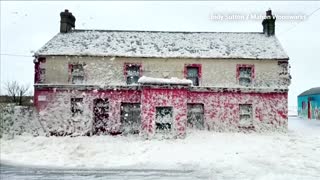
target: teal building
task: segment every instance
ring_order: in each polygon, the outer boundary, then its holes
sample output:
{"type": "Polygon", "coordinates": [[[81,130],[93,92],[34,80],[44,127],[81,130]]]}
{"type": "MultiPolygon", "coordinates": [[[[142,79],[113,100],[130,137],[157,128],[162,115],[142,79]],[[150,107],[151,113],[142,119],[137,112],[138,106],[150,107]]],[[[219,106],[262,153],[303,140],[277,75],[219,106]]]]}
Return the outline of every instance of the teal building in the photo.
{"type": "Polygon", "coordinates": [[[316,88],[312,88],[302,93],[298,96],[298,116],[303,118],[310,119],[315,119],[320,120],[320,87],[314,87],[316,88]]]}

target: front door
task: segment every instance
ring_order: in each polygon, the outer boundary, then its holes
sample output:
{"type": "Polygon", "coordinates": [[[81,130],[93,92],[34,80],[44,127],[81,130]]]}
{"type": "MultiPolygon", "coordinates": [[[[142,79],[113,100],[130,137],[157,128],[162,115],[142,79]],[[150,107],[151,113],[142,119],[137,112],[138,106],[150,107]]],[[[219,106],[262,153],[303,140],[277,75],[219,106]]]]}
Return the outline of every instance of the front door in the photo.
{"type": "Polygon", "coordinates": [[[94,130],[95,134],[103,134],[107,132],[109,116],[109,103],[108,99],[104,99],[100,98],[98,99],[94,99],[93,104],[94,124],[94,130]]]}

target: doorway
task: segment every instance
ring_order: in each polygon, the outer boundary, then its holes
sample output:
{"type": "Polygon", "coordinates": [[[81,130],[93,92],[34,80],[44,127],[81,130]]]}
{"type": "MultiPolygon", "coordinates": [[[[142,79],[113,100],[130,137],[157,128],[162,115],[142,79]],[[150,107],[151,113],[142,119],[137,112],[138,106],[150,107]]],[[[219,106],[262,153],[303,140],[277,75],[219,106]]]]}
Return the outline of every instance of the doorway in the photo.
{"type": "Polygon", "coordinates": [[[108,99],[107,99],[97,98],[99,99],[94,99],[93,104],[93,108],[94,120],[93,127],[95,134],[103,134],[107,132],[108,125],[109,121],[109,103],[108,99]]]}
{"type": "Polygon", "coordinates": [[[308,98],[308,119],[312,119],[312,114],[311,111],[312,113],[311,106],[311,98],[308,98]]]}

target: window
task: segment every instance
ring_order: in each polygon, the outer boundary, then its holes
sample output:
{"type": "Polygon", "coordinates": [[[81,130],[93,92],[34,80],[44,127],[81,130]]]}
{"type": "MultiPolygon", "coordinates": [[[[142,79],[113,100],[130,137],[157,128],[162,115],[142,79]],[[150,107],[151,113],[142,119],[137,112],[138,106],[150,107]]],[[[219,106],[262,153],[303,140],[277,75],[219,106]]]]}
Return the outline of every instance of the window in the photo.
{"type": "Polygon", "coordinates": [[[38,83],[39,82],[40,83],[44,83],[45,81],[45,79],[46,69],[40,66],[39,73],[40,75],[38,83]]]}
{"type": "Polygon", "coordinates": [[[72,64],[70,65],[71,75],[71,80],[72,84],[80,84],[84,82],[84,64],[76,63],[78,64],[72,64]]]}
{"type": "Polygon", "coordinates": [[[72,115],[73,117],[79,115],[83,113],[83,98],[71,98],[71,109],[72,115]]]}
{"type": "Polygon", "coordinates": [[[173,118],[172,107],[156,107],[156,132],[170,132],[172,127],[173,118]]]}
{"type": "Polygon", "coordinates": [[[203,129],[204,127],[204,108],[203,104],[187,104],[188,113],[187,114],[187,123],[188,127],[193,128],[199,129],[203,129]]]}
{"type": "Polygon", "coordinates": [[[241,104],[239,105],[240,113],[240,118],[239,125],[243,127],[247,127],[252,125],[253,120],[252,115],[253,117],[252,112],[252,105],[250,104],[241,104]]]}
{"type": "Polygon", "coordinates": [[[37,58],[39,59],[35,59],[34,64],[35,62],[35,83],[43,83],[47,80],[45,79],[46,77],[46,71],[45,67],[46,59],[44,58],[37,58]]]}
{"type": "Polygon", "coordinates": [[[199,86],[199,67],[197,67],[187,66],[187,74],[186,78],[192,81],[193,82],[193,86],[199,86]]]}
{"type": "Polygon", "coordinates": [[[238,66],[238,76],[239,84],[243,86],[248,86],[252,84],[253,72],[253,66],[250,66],[247,65],[243,66],[238,66]]]}
{"type": "Polygon", "coordinates": [[[98,99],[94,99],[93,104],[94,125],[95,132],[96,134],[100,134],[106,132],[108,127],[109,113],[109,103],[108,99],[96,98],[98,99]]]}
{"type": "Polygon", "coordinates": [[[141,117],[140,113],[141,113],[140,107],[140,103],[122,103],[121,106],[121,131],[126,134],[126,133],[130,133],[135,134],[139,133],[141,122],[141,117]]]}
{"type": "Polygon", "coordinates": [[[125,67],[126,82],[128,85],[133,84],[137,84],[140,77],[140,71],[141,65],[137,64],[126,64],[125,67]]]}

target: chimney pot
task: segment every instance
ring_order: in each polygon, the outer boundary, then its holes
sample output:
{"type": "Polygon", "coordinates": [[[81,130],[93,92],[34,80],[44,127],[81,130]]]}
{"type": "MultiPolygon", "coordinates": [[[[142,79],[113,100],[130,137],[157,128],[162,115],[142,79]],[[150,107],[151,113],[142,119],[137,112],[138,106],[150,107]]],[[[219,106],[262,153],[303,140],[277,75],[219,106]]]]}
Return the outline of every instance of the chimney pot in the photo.
{"type": "Polygon", "coordinates": [[[268,36],[272,36],[275,35],[275,23],[276,17],[272,15],[272,11],[270,8],[267,12],[266,10],[266,16],[264,20],[262,21],[263,29],[263,33],[268,36]]]}
{"type": "Polygon", "coordinates": [[[266,10],[266,16],[272,16],[272,10],[270,8],[267,12],[266,10]]]}
{"type": "Polygon", "coordinates": [[[65,11],[60,13],[61,20],[60,23],[60,32],[62,33],[66,33],[72,30],[72,28],[75,28],[75,23],[76,19],[68,9],[65,9],[65,11]]]}

